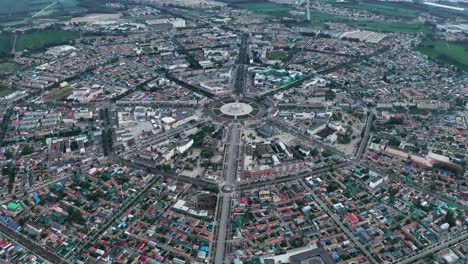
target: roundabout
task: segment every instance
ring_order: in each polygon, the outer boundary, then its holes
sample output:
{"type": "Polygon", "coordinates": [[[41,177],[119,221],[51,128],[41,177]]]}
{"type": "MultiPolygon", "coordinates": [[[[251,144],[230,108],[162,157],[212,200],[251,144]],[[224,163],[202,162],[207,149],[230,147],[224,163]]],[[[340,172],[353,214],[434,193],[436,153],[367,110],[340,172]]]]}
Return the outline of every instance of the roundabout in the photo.
{"type": "Polygon", "coordinates": [[[224,104],[226,105],[221,106],[220,110],[223,115],[233,116],[236,117],[241,116],[248,115],[253,111],[253,107],[251,105],[237,101],[233,103],[224,104]]]}
{"type": "Polygon", "coordinates": [[[230,97],[226,97],[214,101],[209,104],[207,109],[209,114],[215,119],[226,121],[234,121],[238,120],[240,121],[252,119],[257,119],[265,115],[266,111],[266,107],[261,103],[256,101],[252,98],[244,97],[237,99],[230,97]]]}
{"type": "Polygon", "coordinates": [[[229,185],[225,185],[221,187],[221,191],[225,193],[232,193],[234,190],[234,186],[229,185]]]}

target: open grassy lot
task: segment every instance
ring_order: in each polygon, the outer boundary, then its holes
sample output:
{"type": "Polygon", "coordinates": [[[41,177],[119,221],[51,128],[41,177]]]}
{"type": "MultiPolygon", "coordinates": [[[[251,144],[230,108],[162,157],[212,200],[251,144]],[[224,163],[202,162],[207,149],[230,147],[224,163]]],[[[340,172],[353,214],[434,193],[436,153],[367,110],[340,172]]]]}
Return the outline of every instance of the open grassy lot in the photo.
{"type": "Polygon", "coordinates": [[[432,34],[433,30],[427,26],[422,23],[416,22],[393,22],[371,21],[358,21],[349,19],[345,17],[337,16],[331,14],[320,12],[311,12],[311,22],[305,21],[306,16],[301,16],[304,22],[297,25],[303,27],[313,27],[326,28],[326,22],[336,22],[343,23],[355,26],[362,29],[367,29],[372,31],[393,32],[399,32],[404,33],[415,34],[421,32],[428,34],[432,34]]]}
{"type": "Polygon", "coordinates": [[[410,22],[392,22],[370,21],[350,21],[349,23],[361,28],[377,31],[390,32],[398,32],[405,33],[414,34],[422,32],[428,34],[432,34],[433,30],[427,26],[422,23],[410,22]]]}
{"type": "Polygon", "coordinates": [[[423,40],[417,48],[418,51],[429,56],[429,57],[433,59],[444,63],[453,64],[465,69],[468,69],[468,50],[465,45],[460,44],[456,44],[441,40],[423,40]]]}
{"type": "Polygon", "coordinates": [[[73,93],[73,88],[67,87],[59,89],[58,89],[54,91],[45,97],[45,100],[48,101],[54,101],[65,100],[69,95],[73,93]]]}
{"type": "Polygon", "coordinates": [[[1,35],[0,33],[0,53],[7,53],[11,52],[12,46],[12,39],[10,35],[1,35]]]}
{"type": "Polygon", "coordinates": [[[72,40],[79,37],[79,32],[74,31],[56,30],[54,31],[50,31],[28,32],[18,36],[16,44],[16,51],[21,51],[26,49],[29,50],[33,50],[40,49],[47,46],[56,44],[58,45],[64,42],[72,40]]]}
{"type": "Polygon", "coordinates": [[[2,97],[10,94],[14,92],[15,91],[7,88],[7,87],[0,85],[0,97],[2,97]]]}
{"type": "Polygon", "coordinates": [[[251,10],[255,12],[260,13],[278,15],[285,16],[289,15],[290,7],[281,5],[279,4],[267,2],[259,2],[255,3],[238,3],[233,5],[239,8],[251,10]]]}
{"type": "Polygon", "coordinates": [[[270,59],[275,60],[279,60],[283,61],[287,58],[288,54],[282,51],[277,50],[273,50],[270,54],[270,59]]]}
{"type": "Polygon", "coordinates": [[[13,26],[31,23],[37,24],[43,21],[37,19],[52,19],[55,21],[61,21],[70,19],[73,16],[80,15],[84,15],[87,13],[115,13],[115,10],[110,7],[105,5],[106,0],[0,0],[0,26],[13,26]]]}
{"type": "Polygon", "coordinates": [[[5,73],[10,73],[14,72],[20,68],[20,67],[17,63],[13,62],[0,62],[0,74],[5,73]]]}
{"type": "Polygon", "coordinates": [[[415,17],[419,14],[417,11],[412,9],[408,9],[408,7],[403,7],[398,3],[372,2],[368,2],[352,3],[354,4],[343,2],[345,3],[336,3],[336,6],[340,7],[344,7],[357,10],[366,10],[374,13],[383,15],[387,16],[406,17],[415,17]]]}

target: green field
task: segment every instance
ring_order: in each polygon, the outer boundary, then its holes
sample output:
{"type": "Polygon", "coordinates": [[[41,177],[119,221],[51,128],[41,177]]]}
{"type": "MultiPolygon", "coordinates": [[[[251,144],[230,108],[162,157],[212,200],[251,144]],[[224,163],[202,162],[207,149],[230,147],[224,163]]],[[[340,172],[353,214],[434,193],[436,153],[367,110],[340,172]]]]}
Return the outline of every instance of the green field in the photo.
{"type": "Polygon", "coordinates": [[[0,97],[2,97],[10,94],[14,92],[15,91],[11,90],[4,86],[0,85],[0,97]]]}
{"type": "Polygon", "coordinates": [[[11,48],[12,42],[11,36],[7,35],[0,35],[0,53],[7,53],[11,52],[12,46],[11,48]]]}
{"type": "Polygon", "coordinates": [[[408,9],[408,7],[403,7],[395,3],[382,3],[380,2],[370,3],[361,2],[356,4],[346,3],[337,3],[335,6],[348,8],[358,10],[366,10],[375,13],[387,16],[406,17],[415,17],[419,14],[416,10],[408,9]]]}
{"type": "Polygon", "coordinates": [[[348,23],[361,28],[372,30],[387,32],[397,32],[413,34],[422,32],[423,33],[430,34],[434,33],[432,29],[422,23],[416,22],[409,23],[403,22],[392,22],[370,21],[351,21],[348,23]]]}
{"type": "Polygon", "coordinates": [[[418,51],[429,56],[429,57],[433,59],[444,63],[453,64],[465,69],[468,69],[468,51],[464,45],[460,44],[456,44],[441,40],[423,40],[417,48],[418,51]]]}
{"type": "Polygon", "coordinates": [[[279,4],[267,2],[260,2],[256,3],[243,3],[235,4],[233,5],[239,8],[251,10],[258,13],[271,14],[275,15],[288,16],[291,9],[290,7],[281,5],[279,4]]]}
{"type": "Polygon", "coordinates": [[[13,0],[15,1],[7,0],[0,0],[0,14],[3,15],[10,16],[29,15],[33,15],[50,5],[50,7],[44,11],[65,10],[69,11],[72,9],[79,8],[78,6],[79,0],[25,0],[13,0]]]}
{"type": "Polygon", "coordinates": [[[311,22],[306,22],[304,16],[299,17],[305,21],[299,24],[297,26],[306,27],[313,27],[326,28],[326,22],[335,22],[342,23],[350,25],[355,26],[362,29],[366,29],[374,31],[391,32],[395,32],[408,33],[413,34],[421,32],[428,34],[432,34],[433,33],[432,29],[422,23],[416,22],[392,22],[370,21],[358,21],[349,19],[345,17],[335,16],[336,15],[321,12],[317,12],[313,11],[315,12],[311,12],[311,22]]]}
{"type": "Polygon", "coordinates": [[[12,26],[34,24],[38,24],[45,21],[42,19],[53,19],[53,21],[62,21],[67,20],[75,16],[83,15],[87,13],[114,13],[113,9],[105,5],[105,0],[0,0],[0,26],[12,26]]]}
{"type": "Polygon", "coordinates": [[[45,97],[46,101],[54,101],[65,100],[69,95],[73,93],[73,88],[67,87],[63,88],[61,88],[54,91],[50,94],[45,97]]]}
{"type": "Polygon", "coordinates": [[[17,37],[16,46],[16,51],[30,50],[35,50],[43,48],[50,45],[59,45],[64,43],[64,42],[72,40],[79,37],[80,33],[75,31],[56,30],[54,31],[46,31],[32,32],[28,32],[17,37]]]}
{"type": "Polygon", "coordinates": [[[20,68],[21,67],[17,64],[13,62],[0,62],[0,74],[3,73],[10,73],[14,72],[20,68]]]}
{"type": "Polygon", "coordinates": [[[274,51],[271,51],[270,55],[270,59],[275,60],[280,60],[282,61],[286,59],[288,55],[285,52],[277,50],[272,50],[274,51]]]}
{"type": "MultiPolygon", "coordinates": [[[[297,18],[303,19],[303,22],[294,24],[295,26],[302,27],[312,27],[324,29],[328,28],[326,23],[329,22],[342,23],[358,27],[358,28],[385,32],[397,32],[414,34],[421,32],[428,34],[432,34],[433,30],[422,23],[416,22],[392,22],[370,21],[357,21],[345,17],[337,16],[332,14],[315,11],[311,11],[311,22],[306,22],[306,15],[299,15],[297,18]]],[[[370,9],[396,16],[407,17],[414,17],[418,14],[416,10],[402,8],[396,3],[360,3],[352,6],[348,3],[352,8],[361,9],[370,9]]],[[[259,13],[284,16],[291,16],[289,12],[292,8],[275,3],[265,2],[258,2],[254,3],[232,3],[232,5],[238,8],[247,9],[259,13]]]]}

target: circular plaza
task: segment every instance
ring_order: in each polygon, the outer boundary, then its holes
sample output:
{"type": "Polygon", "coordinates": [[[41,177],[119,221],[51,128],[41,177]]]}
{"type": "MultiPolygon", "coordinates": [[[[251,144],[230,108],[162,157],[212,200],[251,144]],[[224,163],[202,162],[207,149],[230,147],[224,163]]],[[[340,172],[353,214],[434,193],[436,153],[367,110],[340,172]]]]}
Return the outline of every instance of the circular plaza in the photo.
{"type": "Polygon", "coordinates": [[[234,120],[238,120],[240,121],[250,119],[254,119],[258,118],[262,116],[266,113],[265,106],[261,103],[255,101],[254,99],[245,97],[237,99],[231,97],[227,97],[216,100],[209,104],[208,109],[209,114],[216,119],[224,121],[234,120]]]}

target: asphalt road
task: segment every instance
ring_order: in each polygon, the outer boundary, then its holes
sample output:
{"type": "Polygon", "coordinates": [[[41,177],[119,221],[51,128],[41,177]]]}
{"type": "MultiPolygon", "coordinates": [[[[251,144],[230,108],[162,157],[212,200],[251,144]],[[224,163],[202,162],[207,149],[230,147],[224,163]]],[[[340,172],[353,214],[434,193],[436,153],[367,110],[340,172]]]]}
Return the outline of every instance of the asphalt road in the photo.
{"type": "Polygon", "coordinates": [[[64,264],[69,262],[67,261],[48,251],[48,250],[41,246],[27,239],[20,234],[2,224],[0,224],[0,233],[8,237],[20,244],[34,253],[40,257],[46,260],[51,263],[56,264],[64,264]]]}
{"type": "Polygon", "coordinates": [[[79,247],[74,250],[70,258],[73,259],[76,254],[80,254],[82,251],[87,250],[88,243],[94,242],[97,239],[114,223],[132,206],[148,192],[153,186],[159,178],[158,176],[153,176],[153,178],[146,184],[144,188],[140,191],[129,201],[124,204],[119,208],[118,212],[114,213],[112,217],[105,220],[105,222],[100,225],[99,229],[95,230],[89,234],[87,238],[83,241],[79,247]]]}
{"type": "Polygon", "coordinates": [[[403,260],[396,262],[400,264],[405,264],[412,263],[416,261],[420,260],[424,257],[437,252],[448,248],[449,247],[461,242],[465,241],[468,237],[468,232],[464,233],[447,240],[441,244],[430,247],[423,251],[410,257],[403,260]]]}
{"type": "MultiPolygon", "coordinates": [[[[238,190],[242,191],[257,188],[264,187],[281,183],[297,180],[303,179],[310,176],[319,175],[328,171],[329,171],[330,167],[325,165],[324,167],[316,168],[311,170],[303,171],[305,172],[294,173],[290,175],[284,176],[283,177],[279,176],[273,178],[269,178],[264,180],[253,181],[247,182],[245,181],[238,185],[238,190]]],[[[342,163],[334,164],[332,169],[337,169],[345,167],[357,163],[351,162],[344,162],[342,163]]]]}
{"type": "Polygon", "coordinates": [[[327,214],[331,216],[331,217],[334,221],[340,228],[352,241],[356,246],[360,248],[360,249],[371,263],[375,264],[379,263],[366,248],[359,240],[354,234],[353,232],[349,230],[335,213],[331,211],[328,205],[306,184],[302,182],[303,187],[311,194],[314,199],[327,214]]]}
{"type": "Polygon", "coordinates": [[[361,139],[360,145],[357,152],[356,153],[355,160],[359,160],[362,156],[367,145],[369,139],[371,127],[372,127],[372,123],[374,115],[372,112],[369,112],[369,113],[366,120],[366,125],[365,132],[362,138],[361,139]]]}
{"type": "Polygon", "coordinates": [[[267,120],[270,124],[275,126],[281,130],[288,133],[292,134],[301,139],[308,141],[314,145],[317,145],[325,149],[330,153],[338,157],[344,157],[344,155],[342,152],[335,148],[317,140],[309,137],[295,128],[291,126],[282,120],[278,118],[271,118],[267,120]]]}
{"type": "MultiPolygon", "coordinates": [[[[222,199],[223,197],[221,206],[220,213],[217,230],[218,230],[218,235],[216,245],[216,250],[214,259],[214,263],[220,264],[223,263],[228,262],[227,258],[225,262],[226,240],[228,230],[228,226],[230,221],[230,213],[231,193],[221,193],[222,199]]],[[[232,124],[230,142],[226,153],[228,156],[226,160],[227,163],[224,175],[224,185],[236,186],[236,180],[238,165],[239,147],[242,130],[239,124],[232,124]]]]}

